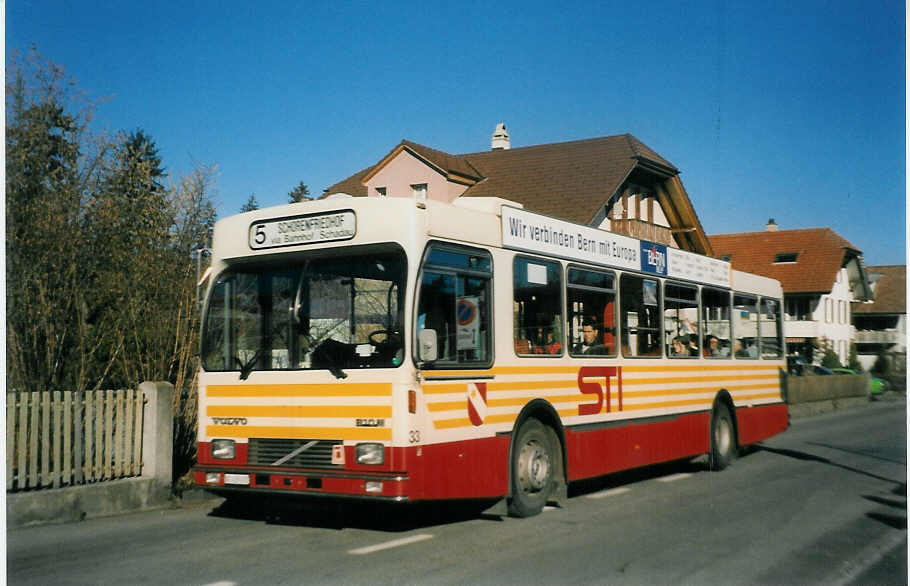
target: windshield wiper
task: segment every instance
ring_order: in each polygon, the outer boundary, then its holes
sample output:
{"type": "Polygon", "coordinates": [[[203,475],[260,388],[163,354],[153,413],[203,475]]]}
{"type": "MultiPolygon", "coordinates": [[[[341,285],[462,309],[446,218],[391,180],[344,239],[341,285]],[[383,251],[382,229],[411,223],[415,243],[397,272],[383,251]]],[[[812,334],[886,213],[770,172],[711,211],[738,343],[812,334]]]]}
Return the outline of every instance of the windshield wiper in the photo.
{"type": "Polygon", "coordinates": [[[256,364],[262,356],[265,350],[265,346],[261,346],[247,363],[242,365],[240,371],[240,380],[246,380],[249,376],[253,370],[256,364]]]}
{"type": "Polygon", "coordinates": [[[350,348],[347,344],[328,338],[319,344],[314,350],[313,355],[314,367],[319,368],[325,368],[338,379],[343,379],[348,376],[341,368],[346,362],[345,357],[350,348]]]}

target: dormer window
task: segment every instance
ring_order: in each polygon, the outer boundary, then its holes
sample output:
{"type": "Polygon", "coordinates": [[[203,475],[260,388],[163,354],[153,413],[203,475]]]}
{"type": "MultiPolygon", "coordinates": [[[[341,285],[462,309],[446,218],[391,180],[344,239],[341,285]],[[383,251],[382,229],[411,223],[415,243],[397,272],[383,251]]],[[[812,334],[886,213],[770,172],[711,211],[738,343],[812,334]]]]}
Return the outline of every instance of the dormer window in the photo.
{"type": "Polygon", "coordinates": [[[792,263],[796,263],[797,261],[798,253],[794,252],[789,252],[785,253],[776,253],[774,262],[775,264],[792,263]]]}
{"type": "Polygon", "coordinates": [[[412,193],[413,197],[419,201],[427,199],[427,184],[411,184],[412,193]]]}

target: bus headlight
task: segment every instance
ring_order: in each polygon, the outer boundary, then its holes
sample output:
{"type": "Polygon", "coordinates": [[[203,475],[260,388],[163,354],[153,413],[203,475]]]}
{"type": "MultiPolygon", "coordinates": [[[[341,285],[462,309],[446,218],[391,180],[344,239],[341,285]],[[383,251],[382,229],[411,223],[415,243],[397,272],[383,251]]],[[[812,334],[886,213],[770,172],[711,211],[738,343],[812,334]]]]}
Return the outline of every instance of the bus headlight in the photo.
{"type": "Polygon", "coordinates": [[[212,452],[212,457],[216,459],[235,459],[235,441],[228,439],[214,439],[211,444],[212,452]]]}
{"type": "Polygon", "coordinates": [[[356,445],[355,451],[356,461],[358,464],[371,465],[379,465],[384,463],[384,445],[377,443],[362,443],[356,445]]]}

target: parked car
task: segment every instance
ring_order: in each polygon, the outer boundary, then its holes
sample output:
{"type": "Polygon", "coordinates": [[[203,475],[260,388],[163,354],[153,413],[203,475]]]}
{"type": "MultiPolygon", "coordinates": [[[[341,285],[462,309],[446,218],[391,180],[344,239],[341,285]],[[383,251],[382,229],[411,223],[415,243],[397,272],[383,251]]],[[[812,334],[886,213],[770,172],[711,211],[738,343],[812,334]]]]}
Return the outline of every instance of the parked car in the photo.
{"type": "MultiPolygon", "coordinates": [[[[871,395],[877,395],[887,390],[888,381],[875,377],[870,377],[869,391],[871,395]]],[[[836,368],[831,370],[836,374],[859,374],[855,370],[847,368],[836,368]]]]}
{"type": "Polygon", "coordinates": [[[870,377],[870,395],[878,395],[886,391],[888,386],[888,382],[882,379],[875,377],[870,377]]]}
{"type": "Polygon", "coordinates": [[[788,373],[792,375],[802,376],[805,375],[830,375],[834,374],[831,369],[819,365],[811,364],[807,364],[804,359],[798,356],[789,356],[787,359],[788,369],[788,373]]]}

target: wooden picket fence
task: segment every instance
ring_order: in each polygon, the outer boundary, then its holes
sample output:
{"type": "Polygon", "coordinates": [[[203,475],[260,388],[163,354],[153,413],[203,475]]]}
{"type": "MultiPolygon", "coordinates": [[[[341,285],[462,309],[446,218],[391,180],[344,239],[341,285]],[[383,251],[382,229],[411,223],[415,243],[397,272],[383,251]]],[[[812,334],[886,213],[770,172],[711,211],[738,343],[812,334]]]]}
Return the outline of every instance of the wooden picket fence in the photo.
{"type": "Polygon", "coordinates": [[[141,475],[143,411],[145,398],[142,392],[135,390],[104,390],[100,391],[7,392],[6,422],[7,492],[78,485],[141,475]]]}

